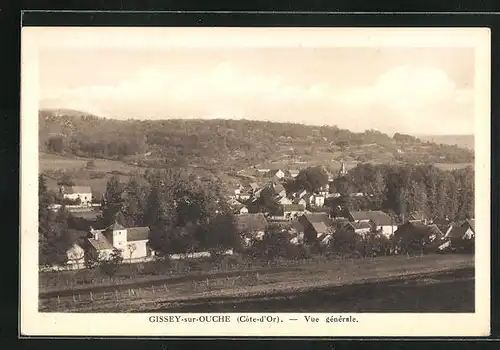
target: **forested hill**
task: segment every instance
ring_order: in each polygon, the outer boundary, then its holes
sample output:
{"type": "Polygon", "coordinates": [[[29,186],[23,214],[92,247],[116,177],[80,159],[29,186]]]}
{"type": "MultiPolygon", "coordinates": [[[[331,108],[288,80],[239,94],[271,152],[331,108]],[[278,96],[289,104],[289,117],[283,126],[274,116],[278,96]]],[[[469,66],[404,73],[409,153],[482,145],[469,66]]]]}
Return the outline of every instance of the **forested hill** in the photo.
{"type": "Polygon", "coordinates": [[[440,145],[398,133],[392,136],[373,130],[357,133],[331,126],[312,126],[299,124],[266,122],[245,120],[184,120],[178,119],[156,120],[120,120],[103,118],[71,110],[40,110],[39,115],[40,150],[55,153],[109,159],[117,159],[146,166],[186,165],[204,167],[217,167],[221,169],[238,169],[268,161],[307,161],[313,159],[342,159],[346,161],[371,162],[384,163],[388,162],[421,163],[471,163],[474,158],[473,151],[450,145],[440,145]]]}

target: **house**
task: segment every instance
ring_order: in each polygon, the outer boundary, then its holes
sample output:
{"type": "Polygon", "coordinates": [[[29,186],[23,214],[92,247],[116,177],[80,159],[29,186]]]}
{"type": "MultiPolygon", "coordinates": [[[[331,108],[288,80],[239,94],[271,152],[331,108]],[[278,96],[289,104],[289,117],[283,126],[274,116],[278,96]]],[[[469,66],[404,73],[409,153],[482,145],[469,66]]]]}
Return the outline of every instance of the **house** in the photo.
{"type": "Polygon", "coordinates": [[[447,217],[443,218],[437,218],[433,220],[432,221],[433,224],[437,225],[440,230],[445,234],[451,229],[452,223],[447,217]]]}
{"type": "Polygon", "coordinates": [[[466,220],[462,222],[452,225],[447,233],[446,232],[445,238],[453,249],[457,249],[470,251],[474,251],[475,233],[475,223],[474,218],[470,220],[466,220]]]}
{"type": "Polygon", "coordinates": [[[354,222],[370,222],[375,232],[376,231],[380,231],[384,236],[388,237],[394,234],[397,229],[397,226],[389,215],[381,211],[353,211],[348,213],[348,217],[349,221],[354,222]]]}
{"type": "Polygon", "coordinates": [[[295,178],[297,177],[300,171],[295,169],[290,170],[288,171],[290,175],[290,177],[295,178]]]}
{"type": "Polygon", "coordinates": [[[254,182],[249,184],[251,191],[252,192],[254,192],[258,190],[259,189],[259,185],[256,183],[254,182]]]}
{"type": "Polygon", "coordinates": [[[301,205],[305,207],[307,206],[307,203],[305,199],[301,198],[295,198],[292,202],[292,204],[301,205]]]}
{"type": "Polygon", "coordinates": [[[239,205],[241,206],[236,207],[234,211],[235,214],[240,214],[240,215],[244,214],[248,214],[249,212],[249,211],[248,207],[244,205],[239,205]]]}
{"type": "Polygon", "coordinates": [[[313,242],[322,241],[327,235],[331,233],[331,223],[329,219],[327,214],[323,213],[309,213],[303,215],[299,217],[299,222],[304,228],[304,233],[306,242],[313,242]]]}
{"type": "Polygon", "coordinates": [[[290,219],[290,218],[294,218],[299,216],[303,214],[305,210],[305,207],[301,205],[297,204],[284,204],[286,205],[282,205],[283,212],[283,216],[290,219]]]}
{"type": "Polygon", "coordinates": [[[347,222],[342,228],[343,230],[353,232],[360,235],[364,235],[372,231],[372,225],[369,224],[371,223],[365,222],[347,222]]]}
{"type": "Polygon", "coordinates": [[[277,170],[272,170],[269,172],[269,176],[272,177],[274,177],[281,180],[282,179],[285,177],[285,172],[280,169],[275,169],[277,170]]]}
{"type": "Polygon", "coordinates": [[[251,244],[251,241],[255,239],[259,240],[263,238],[268,224],[266,217],[261,213],[256,213],[254,214],[245,214],[236,216],[235,220],[236,226],[242,237],[246,245],[251,244]]]}
{"type": "Polygon", "coordinates": [[[270,173],[271,169],[257,169],[258,172],[260,176],[264,176],[270,173]]]}
{"type": "Polygon", "coordinates": [[[72,201],[80,201],[80,205],[87,206],[91,205],[92,201],[92,192],[90,186],[61,186],[60,191],[64,199],[72,201]]]}
{"type": "Polygon", "coordinates": [[[429,225],[424,224],[421,220],[412,220],[400,225],[394,233],[392,239],[395,243],[396,250],[399,252],[409,252],[413,250],[423,250],[427,247],[432,247],[443,239],[443,234],[435,224],[429,225]]]}
{"type": "Polygon", "coordinates": [[[312,202],[311,204],[317,207],[320,207],[324,206],[325,200],[325,196],[321,195],[313,195],[312,197],[311,195],[312,202]]]}
{"type": "Polygon", "coordinates": [[[278,204],[283,205],[288,205],[293,204],[293,201],[285,196],[286,197],[277,196],[276,200],[278,204]]]}
{"type": "Polygon", "coordinates": [[[421,221],[425,223],[426,224],[428,220],[427,215],[422,211],[414,211],[410,213],[409,212],[408,219],[410,221],[421,221]]]}
{"type": "Polygon", "coordinates": [[[273,189],[275,194],[284,197],[282,196],[286,196],[286,191],[283,185],[278,183],[279,184],[273,183],[272,186],[273,189]]]}
{"type": "Polygon", "coordinates": [[[305,190],[301,190],[303,191],[298,192],[296,196],[298,198],[302,198],[307,195],[307,191],[305,190]]]}
{"type": "Polygon", "coordinates": [[[115,248],[121,251],[125,262],[127,260],[138,260],[153,256],[156,254],[150,249],[148,244],[150,231],[149,227],[126,227],[117,221],[116,219],[115,222],[111,225],[102,230],[95,230],[91,228],[91,237],[88,238],[89,248],[100,257],[105,259],[109,257],[111,253],[115,248]]]}

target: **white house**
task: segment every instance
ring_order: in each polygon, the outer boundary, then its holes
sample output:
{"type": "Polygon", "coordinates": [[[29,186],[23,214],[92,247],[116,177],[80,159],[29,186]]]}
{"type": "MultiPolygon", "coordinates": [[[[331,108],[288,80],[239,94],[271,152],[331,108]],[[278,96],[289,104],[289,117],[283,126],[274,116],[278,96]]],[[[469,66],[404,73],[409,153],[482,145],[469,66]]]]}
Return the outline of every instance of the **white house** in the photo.
{"type": "Polygon", "coordinates": [[[292,169],[294,170],[289,170],[289,173],[292,178],[294,178],[298,176],[299,172],[299,170],[292,169]]]}
{"type": "Polygon", "coordinates": [[[285,176],[285,172],[280,169],[276,169],[278,170],[273,170],[269,173],[271,177],[273,176],[279,179],[283,179],[285,176]]]}
{"type": "Polygon", "coordinates": [[[150,231],[149,227],[135,227],[127,228],[117,222],[116,222],[102,230],[97,230],[91,229],[92,237],[88,239],[90,246],[98,255],[100,257],[104,259],[108,258],[114,248],[119,249],[122,253],[124,261],[138,260],[152,256],[154,256],[154,251],[151,250],[148,245],[150,231]]]}
{"type": "Polygon", "coordinates": [[[348,217],[349,221],[354,222],[367,222],[371,224],[375,230],[381,230],[384,236],[389,237],[393,235],[398,228],[396,224],[389,215],[381,211],[375,210],[377,211],[356,211],[350,212],[348,217]]]}
{"type": "Polygon", "coordinates": [[[318,207],[322,207],[323,206],[325,201],[325,197],[322,195],[315,195],[311,197],[312,201],[311,205],[312,204],[318,207]]]}
{"type": "Polygon", "coordinates": [[[91,205],[92,199],[92,194],[90,186],[61,186],[60,191],[63,196],[63,199],[68,199],[73,201],[79,199],[82,206],[86,206],[91,205]]]}
{"type": "Polygon", "coordinates": [[[293,204],[293,201],[290,199],[286,197],[284,197],[278,196],[278,204],[283,205],[288,205],[293,204]]]}

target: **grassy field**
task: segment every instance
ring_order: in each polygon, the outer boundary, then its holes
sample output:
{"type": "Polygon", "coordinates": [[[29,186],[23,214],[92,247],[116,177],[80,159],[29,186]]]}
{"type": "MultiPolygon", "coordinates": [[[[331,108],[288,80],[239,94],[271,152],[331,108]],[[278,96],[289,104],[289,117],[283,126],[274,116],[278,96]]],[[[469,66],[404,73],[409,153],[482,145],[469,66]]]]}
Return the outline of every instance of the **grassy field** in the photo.
{"type": "MultiPolygon", "coordinates": [[[[40,310],[49,312],[54,311],[79,312],[133,312],[156,309],[163,309],[205,300],[217,298],[234,298],[240,300],[257,297],[266,298],[276,294],[293,295],[354,284],[379,283],[394,279],[408,279],[427,274],[435,274],[474,266],[474,256],[452,255],[430,255],[419,257],[382,257],[374,259],[352,260],[336,260],[313,264],[284,268],[266,269],[236,273],[209,275],[198,274],[189,278],[169,280],[167,276],[162,280],[157,277],[147,283],[143,281],[139,284],[118,285],[104,290],[98,288],[75,291],[71,293],[52,293],[40,296],[40,310]]],[[[204,303],[208,309],[210,304],[204,303]]]]}

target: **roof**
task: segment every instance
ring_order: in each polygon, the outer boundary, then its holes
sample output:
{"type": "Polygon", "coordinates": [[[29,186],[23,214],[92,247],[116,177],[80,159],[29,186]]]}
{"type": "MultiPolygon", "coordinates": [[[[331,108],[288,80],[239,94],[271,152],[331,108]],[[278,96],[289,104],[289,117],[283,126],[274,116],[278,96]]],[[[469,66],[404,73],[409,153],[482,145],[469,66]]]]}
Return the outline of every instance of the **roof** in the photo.
{"type": "Polygon", "coordinates": [[[282,204],[283,210],[284,211],[286,212],[291,211],[304,211],[305,209],[303,205],[299,204],[284,204],[283,206],[282,204]]]}
{"type": "Polygon", "coordinates": [[[434,234],[439,236],[442,235],[442,231],[441,231],[436,224],[428,225],[424,224],[422,221],[418,220],[412,220],[402,225],[394,232],[396,236],[402,233],[405,228],[409,228],[413,230],[413,232],[417,232],[425,236],[430,236],[434,234]]]}
{"type": "Polygon", "coordinates": [[[110,230],[114,231],[118,230],[122,230],[127,229],[124,226],[116,222],[114,222],[114,223],[110,225],[107,228],[106,226],[106,230],[110,230]]]}
{"type": "Polygon", "coordinates": [[[258,189],[259,187],[260,186],[256,183],[254,181],[252,184],[251,182],[249,186],[254,190],[258,189]]]}
{"type": "Polygon", "coordinates": [[[266,229],[268,223],[263,213],[257,213],[253,214],[244,214],[236,216],[235,219],[236,226],[239,231],[262,231],[266,229]]]}
{"type": "Polygon", "coordinates": [[[467,221],[469,225],[475,233],[475,219],[470,219],[468,220],[467,221]]]}
{"type": "Polygon", "coordinates": [[[65,186],[63,187],[65,195],[66,194],[67,194],[86,193],[88,193],[87,194],[92,192],[91,189],[91,187],[87,186],[65,186]]]}
{"type": "Polygon", "coordinates": [[[295,169],[291,170],[289,170],[289,173],[292,174],[299,174],[300,171],[295,169]]]}
{"type": "Polygon", "coordinates": [[[350,212],[351,217],[356,221],[366,220],[370,220],[376,224],[378,226],[384,226],[393,225],[392,220],[390,216],[385,213],[381,211],[352,211],[354,212],[350,212]]]}
{"type": "Polygon", "coordinates": [[[449,232],[448,235],[449,238],[462,238],[470,227],[474,232],[474,220],[465,220],[464,222],[458,223],[454,225],[453,226],[449,232]]]}
{"type": "Polygon", "coordinates": [[[344,227],[344,228],[351,227],[355,230],[370,229],[371,229],[371,227],[369,223],[365,222],[348,222],[344,227]]]}
{"type": "Polygon", "coordinates": [[[313,227],[318,234],[323,234],[328,232],[328,226],[323,222],[311,222],[312,227],[313,227]]]}
{"type": "Polygon", "coordinates": [[[275,192],[279,193],[280,192],[284,191],[285,189],[283,185],[281,184],[274,184],[274,188],[275,192]]]}
{"type": "Polygon", "coordinates": [[[306,200],[302,198],[295,198],[292,203],[295,204],[299,204],[299,202],[306,202],[306,200]]]}
{"type": "Polygon", "coordinates": [[[150,230],[149,227],[135,227],[131,228],[127,228],[127,241],[129,242],[147,240],[149,239],[150,230]]]}
{"type": "Polygon", "coordinates": [[[98,251],[103,250],[112,250],[113,248],[112,244],[111,244],[105,236],[101,233],[99,233],[97,239],[97,240],[93,238],[88,238],[88,242],[98,251]]]}

